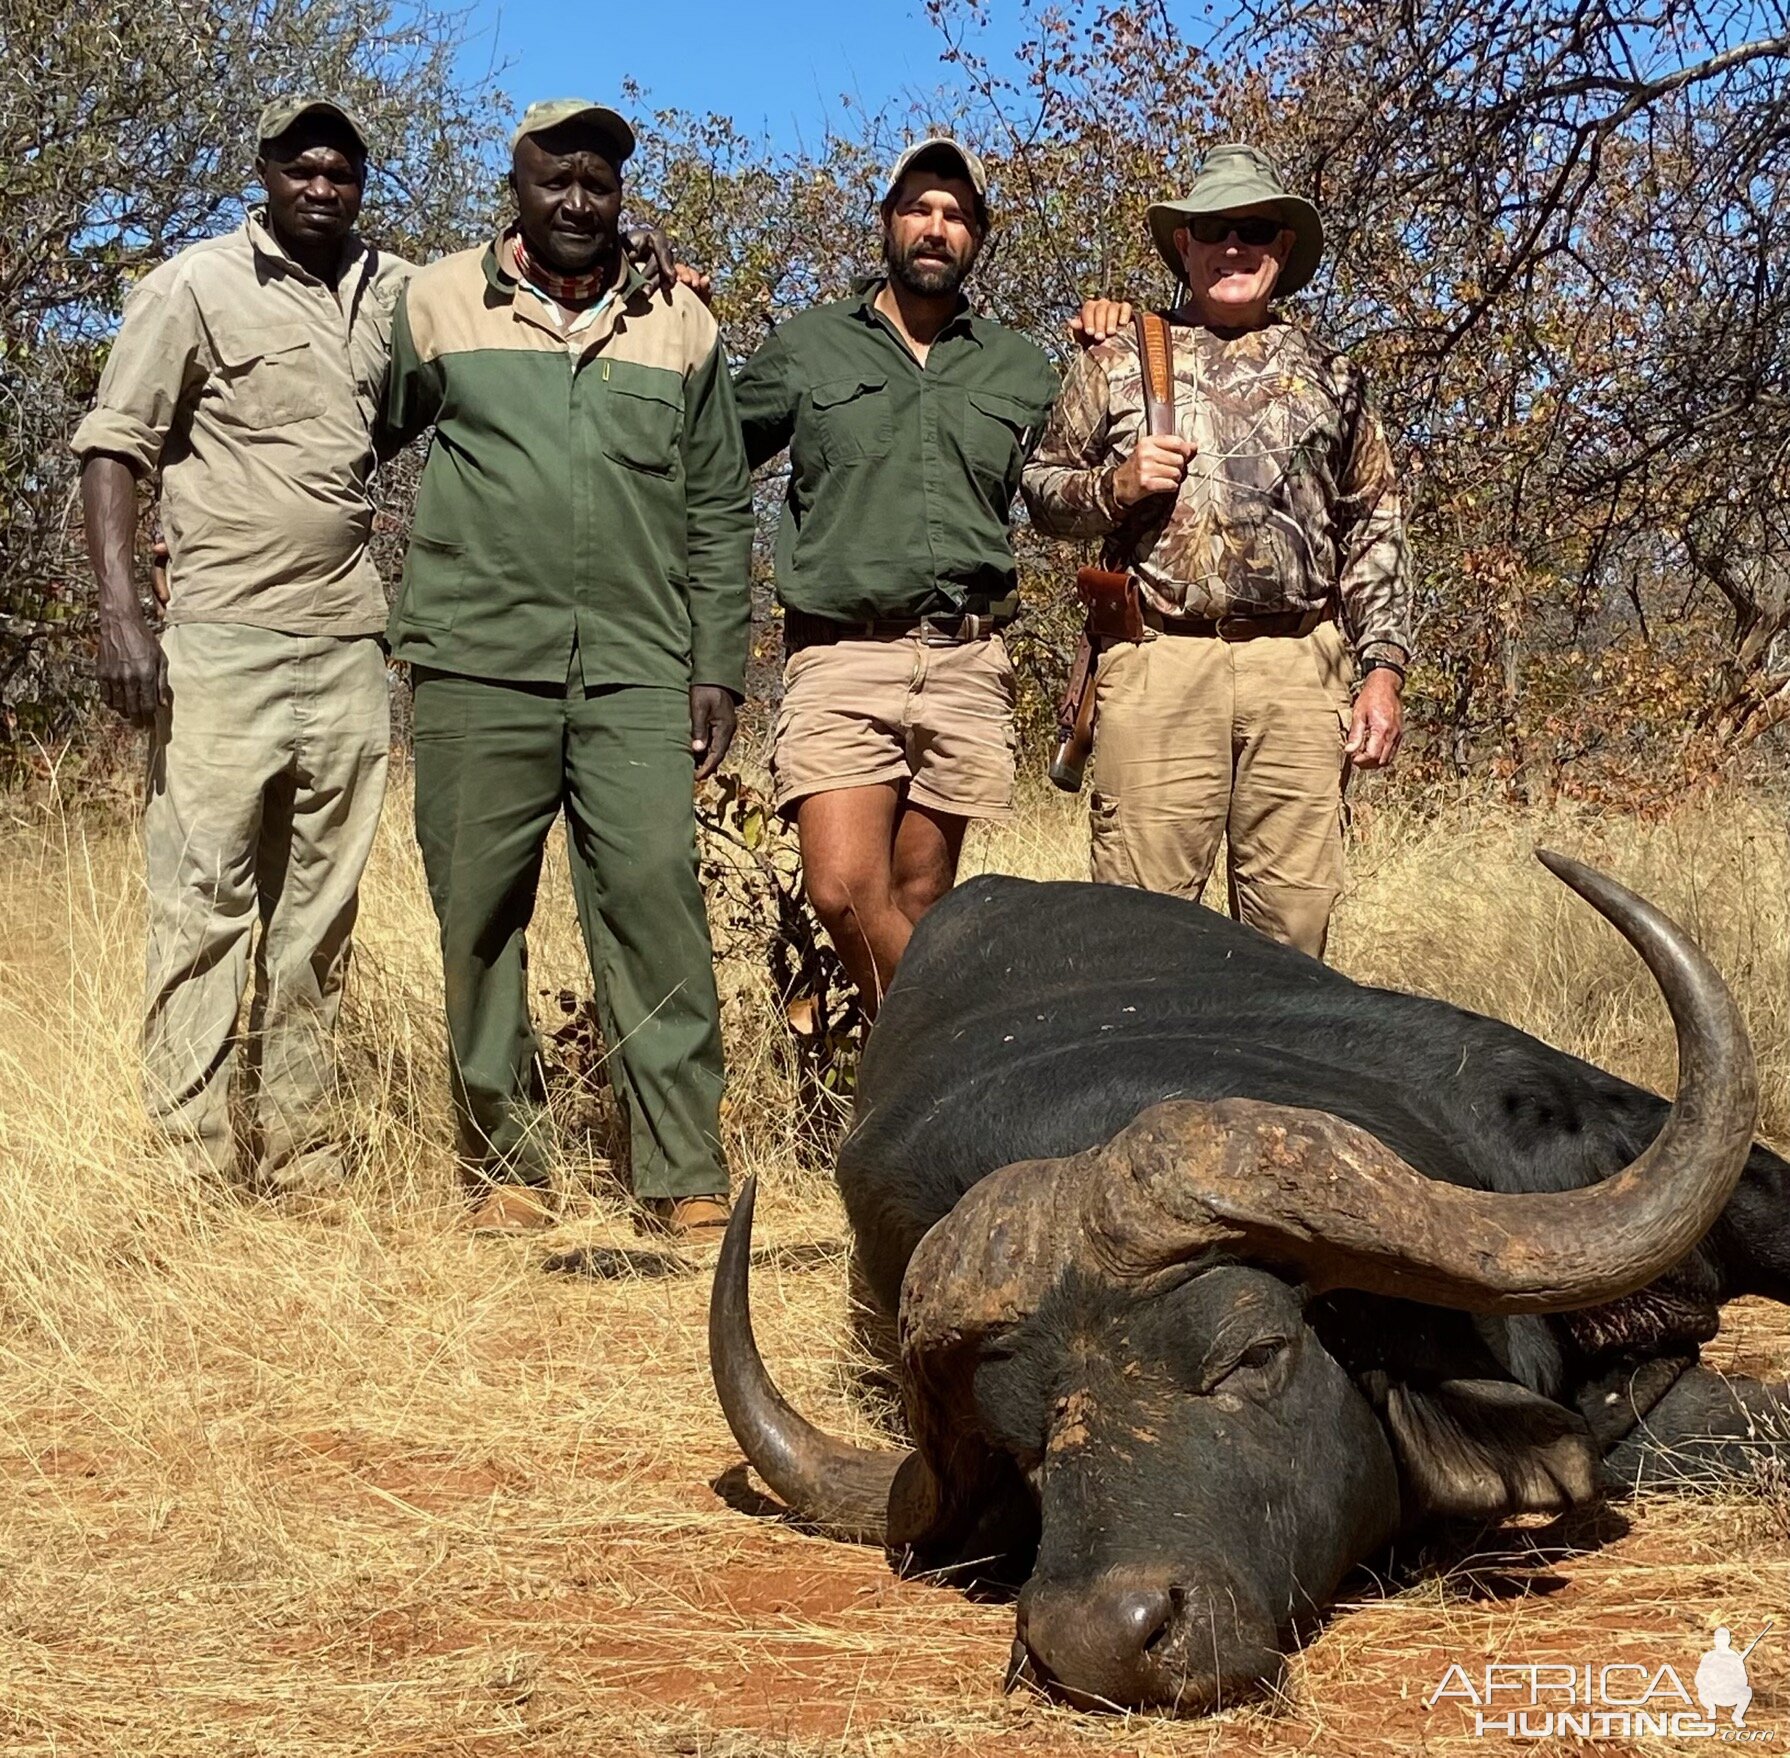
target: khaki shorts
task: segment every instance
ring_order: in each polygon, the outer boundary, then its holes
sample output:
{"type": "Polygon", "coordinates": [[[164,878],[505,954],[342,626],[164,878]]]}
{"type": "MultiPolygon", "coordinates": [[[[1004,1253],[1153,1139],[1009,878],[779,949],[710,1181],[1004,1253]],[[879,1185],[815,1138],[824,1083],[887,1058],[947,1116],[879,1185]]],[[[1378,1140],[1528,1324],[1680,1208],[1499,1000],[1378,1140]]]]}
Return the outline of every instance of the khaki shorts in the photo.
{"type": "Polygon", "coordinates": [[[1015,677],[1005,643],[998,634],[970,642],[930,645],[918,636],[849,640],[804,648],[787,659],[772,760],[777,808],[786,813],[812,794],[887,783],[906,783],[908,800],[944,813],[974,819],[1004,819],[1012,810],[1016,768],[1015,677]]]}

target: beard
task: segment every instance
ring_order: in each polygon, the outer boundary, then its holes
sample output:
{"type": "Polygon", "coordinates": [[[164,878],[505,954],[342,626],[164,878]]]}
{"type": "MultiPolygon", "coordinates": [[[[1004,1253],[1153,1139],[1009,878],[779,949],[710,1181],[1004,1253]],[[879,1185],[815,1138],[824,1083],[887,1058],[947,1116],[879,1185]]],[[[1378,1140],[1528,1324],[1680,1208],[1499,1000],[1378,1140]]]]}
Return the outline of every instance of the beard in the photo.
{"type": "Polygon", "coordinates": [[[891,276],[910,292],[923,297],[943,297],[957,293],[967,278],[974,261],[974,251],[964,259],[945,261],[930,257],[917,261],[918,245],[901,252],[885,235],[884,259],[891,276]]]}

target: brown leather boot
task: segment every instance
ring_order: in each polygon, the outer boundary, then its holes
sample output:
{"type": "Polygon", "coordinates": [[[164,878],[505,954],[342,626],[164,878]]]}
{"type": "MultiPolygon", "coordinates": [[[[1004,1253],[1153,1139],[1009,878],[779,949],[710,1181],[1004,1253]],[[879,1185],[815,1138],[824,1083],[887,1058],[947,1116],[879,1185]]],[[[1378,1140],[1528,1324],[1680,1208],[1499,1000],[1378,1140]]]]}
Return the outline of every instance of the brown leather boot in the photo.
{"type": "Polygon", "coordinates": [[[499,1183],[487,1186],[476,1198],[471,1217],[471,1229],[478,1234],[511,1236],[522,1235],[549,1228],[556,1224],[558,1205],[552,1189],[527,1184],[499,1183]]]}
{"type": "Polygon", "coordinates": [[[691,1246],[719,1244],[725,1233],[731,1211],[730,1202],[724,1194],[673,1198],[648,1198],[643,1205],[643,1222],[646,1229],[660,1233],[691,1246]]]}

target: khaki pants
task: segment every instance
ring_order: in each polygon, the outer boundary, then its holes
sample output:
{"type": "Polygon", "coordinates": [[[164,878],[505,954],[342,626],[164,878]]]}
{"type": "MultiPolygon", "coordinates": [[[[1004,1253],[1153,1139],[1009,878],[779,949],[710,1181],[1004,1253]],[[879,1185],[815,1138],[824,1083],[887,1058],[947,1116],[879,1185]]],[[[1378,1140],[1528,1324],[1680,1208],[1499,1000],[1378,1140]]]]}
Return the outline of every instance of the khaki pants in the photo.
{"type": "Polygon", "coordinates": [[[1097,669],[1097,732],[1093,766],[1092,877],[1195,898],[1202,893],[1221,840],[1228,836],[1231,908],[1238,919],[1317,957],[1323,954],[1331,911],[1341,888],[1343,744],[1350,718],[1352,661],[1340,627],[1328,620],[1307,635],[1228,641],[1218,637],[1167,635],[1106,650],[1097,669]]]}
{"type": "Polygon", "coordinates": [[[234,1164],[229,1103],[253,928],[255,985],[243,1060],[257,1181],[269,1189],[302,1182],[302,1157],[328,1140],[322,1110],[333,1076],[331,1045],[357,906],[358,886],[372,843],[386,783],[390,708],[383,655],[375,639],[294,636],[232,623],[177,624],[164,635],[171,699],[154,728],[144,829],[149,915],[144,1061],[147,1105],[154,1121],[198,1162],[226,1171],[234,1164]]]}

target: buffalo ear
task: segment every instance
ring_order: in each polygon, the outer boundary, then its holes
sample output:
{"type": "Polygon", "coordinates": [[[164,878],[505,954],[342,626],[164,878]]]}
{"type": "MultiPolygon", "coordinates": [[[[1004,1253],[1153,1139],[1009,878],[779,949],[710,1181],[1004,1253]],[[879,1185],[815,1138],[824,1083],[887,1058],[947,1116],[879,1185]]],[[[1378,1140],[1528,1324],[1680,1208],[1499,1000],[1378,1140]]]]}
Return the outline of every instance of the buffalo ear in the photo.
{"type": "Polygon", "coordinates": [[[1597,1499],[1599,1454],[1584,1420],[1574,1412],[1514,1382],[1494,1379],[1455,1379],[1418,1386],[1395,1382],[1386,1387],[1382,1411],[1396,1452],[1411,1514],[1436,1518],[1496,1519],[1523,1513],[1555,1514],[1597,1499]]]}

